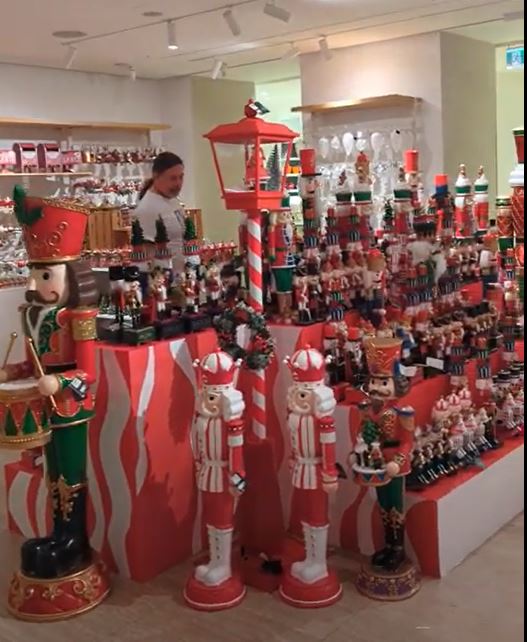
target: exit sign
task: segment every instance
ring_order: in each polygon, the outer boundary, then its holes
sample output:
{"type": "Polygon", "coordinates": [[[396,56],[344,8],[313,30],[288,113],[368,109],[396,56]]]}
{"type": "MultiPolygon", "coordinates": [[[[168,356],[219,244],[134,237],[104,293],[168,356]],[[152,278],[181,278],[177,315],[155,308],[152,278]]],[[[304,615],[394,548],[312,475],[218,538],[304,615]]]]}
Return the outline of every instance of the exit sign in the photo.
{"type": "Polygon", "coordinates": [[[508,47],[506,50],[506,69],[524,69],[524,45],[520,45],[522,46],[508,47]]]}

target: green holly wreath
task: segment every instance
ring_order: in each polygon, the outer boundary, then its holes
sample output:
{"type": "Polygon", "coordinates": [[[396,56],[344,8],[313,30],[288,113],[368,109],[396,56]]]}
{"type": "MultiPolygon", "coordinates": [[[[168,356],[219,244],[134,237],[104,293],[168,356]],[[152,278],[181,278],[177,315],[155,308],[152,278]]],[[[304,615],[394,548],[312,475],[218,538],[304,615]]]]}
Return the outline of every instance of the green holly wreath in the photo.
{"type": "Polygon", "coordinates": [[[235,307],[227,309],[215,318],[214,324],[218,334],[220,347],[235,360],[241,359],[245,367],[251,370],[259,370],[264,369],[269,365],[274,353],[275,343],[266,324],[265,316],[243,302],[239,302],[235,307]],[[247,325],[250,331],[249,349],[245,350],[237,342],[237,328],[241,325],[247,325]]]}

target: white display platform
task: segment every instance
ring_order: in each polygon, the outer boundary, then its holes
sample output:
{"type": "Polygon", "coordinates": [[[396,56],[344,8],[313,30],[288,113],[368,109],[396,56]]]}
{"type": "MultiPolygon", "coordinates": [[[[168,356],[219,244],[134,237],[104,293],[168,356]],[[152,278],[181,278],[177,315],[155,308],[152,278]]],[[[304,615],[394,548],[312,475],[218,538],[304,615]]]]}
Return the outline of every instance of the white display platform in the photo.
{"type": "Polygon", "coordinates": [[[524,446],[523,444],[444,496],[437,502],[438,521],[439,569],[441,578],[446,575],[469,555],[476,550],[498,531],[524,510],[524,446]]]}

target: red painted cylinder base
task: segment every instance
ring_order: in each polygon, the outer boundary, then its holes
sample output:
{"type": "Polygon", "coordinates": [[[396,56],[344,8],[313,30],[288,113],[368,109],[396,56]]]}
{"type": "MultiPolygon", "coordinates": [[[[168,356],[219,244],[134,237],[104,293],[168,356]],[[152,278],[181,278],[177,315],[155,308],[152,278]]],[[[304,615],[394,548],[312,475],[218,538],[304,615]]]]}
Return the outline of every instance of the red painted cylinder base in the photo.
{"type": "Polygon", "coordinates": [[[243,584],[239,575],[235,573],[233,576],[221,584],[215,587],[208,586],[199,581],[193,576],[189,579],[184,590],[184,598],[187,605],[196,610],[210,612],[230,609],[240,604],[246,595],[246,588],[243,584]]]}
{"type": "Polygon", "coordinates": [[[110,584],[105,565],[100,561],[96,561],[84,570],[69,576],[55,579],[36,579],[25,576],[20,572],[16,572],[11,581],[8,598],[8,610],[16,618],[29,621],[42,622],[67,619],[81,614],[94,608],[106,598],[110,591],[110,584]]]}
{"type": "Polygon", "coordinates": [[[281,598],[289,605],[299,608],[322,608],[330,606],[339,601],[342,596],[342,587],[334,570],[328,568],[328,576],[317,582],[312,584],[306,584],[293,577],[288,569],[285,573],[279,591],[281,598]]]}

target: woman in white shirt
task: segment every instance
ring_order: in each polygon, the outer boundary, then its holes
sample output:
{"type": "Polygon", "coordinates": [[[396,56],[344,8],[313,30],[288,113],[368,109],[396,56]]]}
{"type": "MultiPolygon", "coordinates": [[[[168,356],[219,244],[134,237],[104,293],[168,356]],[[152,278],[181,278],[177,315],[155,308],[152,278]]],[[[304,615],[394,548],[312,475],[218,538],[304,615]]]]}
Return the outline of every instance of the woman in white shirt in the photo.
{"type": "Polygon", "coordinates": [[[148,179],[142,189],[139,198],[139,202],[133,213],[140,223],[146,240],[154,242],[156,233],[156,222],[160,215],[165,223],[169,240],[169,247],[173,256],[173,269],[176,274],[181,274],[184,270],[183,238],[185,222],[185,212],[179,197],[184,182],[184,165],[182,159],[174,153],[168,152],[162,152],[154,159],[152,169],[152,178],[148,179]]]}

